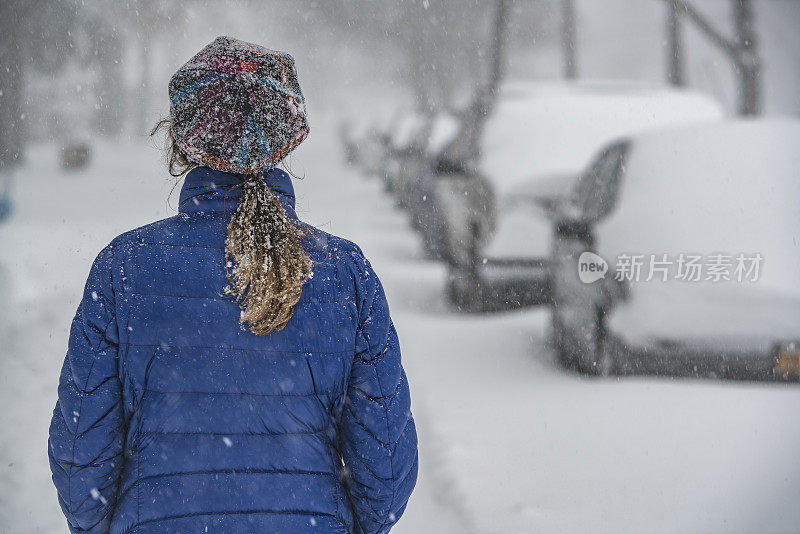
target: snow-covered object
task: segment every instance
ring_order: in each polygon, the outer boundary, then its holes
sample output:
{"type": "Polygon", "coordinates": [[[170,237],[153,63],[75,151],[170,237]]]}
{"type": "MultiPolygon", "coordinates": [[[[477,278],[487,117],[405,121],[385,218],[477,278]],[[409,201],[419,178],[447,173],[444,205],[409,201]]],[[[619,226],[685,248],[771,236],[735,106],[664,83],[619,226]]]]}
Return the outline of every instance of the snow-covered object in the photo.
{"type": "Polygon", "coordinates": [[[425,115],[417,113],[413,113],[405,116],[398,121],[396,128],[391,135],[391,139],[392,145],[395,150],[404,150],[410,148],[413,144],[419,140],[419,137],[428,123],[428,119],[425,115]]]}
{"type": "Polygon", "coordinates": [[[496,106],[485,126],[481,147],[481,167],[500,195],[505,194],[525,182],[549,175],[581,172],[599,148],[615,138],[632,135],[670,125],[721,118],[722,108],[711,98],[696,92],[634,82],[617,83],[596,81],[572,83],[523,82],[504,84],[496,106]]]}
{"type": "MultiPolygon", "coordinates": [[[[291,319],[283,330],[261,337],[239,326],[239,306],[225,294],[225,226],[241,189],[239,176],[203,167],[191,170],[181,191],[180,214],[120,235],[96,257],[74,320],[50,431],[49,450],[52,474],[71,532],[345,532],[386,533],[401,516],[416,481],[417,444],[407,379],[401,365],[399,343],[380,281],[358,246],[309,226],[308,252],[314,261],[314,277],[306,283],[291,319]]],[[[264,177],[291,217],[296,219],[292,182],[287,174],[275,168],[264,177]]]]}
{"type": "MultiPolygon", "coordinates": [[[[617,308],[610,321],[613,329],[635,338],[715,338],[739,341],[768,349],[771,342],[800,338],[800,243],[797,236],[800,229],[800,121],[792,119],[751,120],[739,120],[677,129],[635,137],[626,162],[615,209],[596,226],[597,250],[611,263],[620,253],[650,255],[667,255],[667,261],[676,262],[679,255],[702,255],[706,264],[717,262],[716,255],[728,256],[723,270],[731,280],[716,281],[713,272],[702,271],[701,282],[675,280],[676,265],[665,283],[659,275],[646,282],[649,267],[643,268],[640,282],[632,282],[631,299],[617,308]],[[751,274],[739,281],[735,273],[739,253],[748,258],[761,254],[758,275],[751,274]]],[[[745,265],[749,270],[755,263],[749,260],[745,265]]]]}
{"type": "Polygon", "coordinates": [[[432,119],[426,150],[427,157],[437,157],[447,145],[454,140],[459,131],[460,126],[460,122],[458,117],[452,113],[446,112],[442,112],[435,115],[432,119]]]}
{"type": "Polygon", "coordinates": [[[399,111],[388,112],[384,109],[371,109],[367,115],[358,115],[351,118],[350,138],[354,140],[360,142],[369,137],[376,137],[386,135],[390,132],[395,125],[399,120],[399,111]]]}
{"type": "Polygon", "coordinates": [[[381,114],[379,111],[373,114],[354,117],[345,128],[346,141],[352,152],[352,161],[368,174],[377,175],[381,173],[382,161],[386,154],[386,139],[391,129],[393,115],[386,113],[381,114]]]}
{"type": "Polygon", "coordinates": [[[172,76],[169,83],[172,129],[176,142],[190,160],[220,170],[242,174],[254,173],[272,168],[305,139],[309,132],[304,98],[298,82],[293,58],[287,53],[276,51],[221,35],[191,59],[172,76]]]}

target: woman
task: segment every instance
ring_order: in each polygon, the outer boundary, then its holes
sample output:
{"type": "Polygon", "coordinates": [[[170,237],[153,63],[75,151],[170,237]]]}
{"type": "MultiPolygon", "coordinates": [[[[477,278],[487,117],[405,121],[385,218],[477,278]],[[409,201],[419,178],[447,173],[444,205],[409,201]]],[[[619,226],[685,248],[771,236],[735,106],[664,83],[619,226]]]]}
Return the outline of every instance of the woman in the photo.
{"type": "Polygon", "coordinates": [[[72,328],[50,432],[49,451],[53,480],[72,533],[238,532],[386,532],[400,518],[417,478],[417,447],[408,386],[401,364],[398,341],[380,281],[357,245],[299,222],[295,213],[293,189],[288,175],[275,167],[308,133],[304,102],[290,55],[220,36],[173,75],[170,82],[171,173],[178,175],[190,168],[181,192],[179,214],[121,235],[99,254],[93,265],[72,328]]]}

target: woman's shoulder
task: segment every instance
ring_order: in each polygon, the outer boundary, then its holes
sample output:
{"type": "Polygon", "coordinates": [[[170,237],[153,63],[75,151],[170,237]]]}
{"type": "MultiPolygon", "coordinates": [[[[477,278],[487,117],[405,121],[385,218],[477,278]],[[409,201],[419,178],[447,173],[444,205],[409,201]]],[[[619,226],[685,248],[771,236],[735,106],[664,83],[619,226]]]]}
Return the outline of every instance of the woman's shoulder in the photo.
{"type": "Polygon", "coordinates": [[[310,253],[312,260],[318,263],[326,263],[339,266],[355,276],[358,280],[362,280],[371,270],[370,264],[360,246],[349,239],[326,232],[317,228],[311,228],[308,233],[307,243],[309,243],[310,253]]]}
{"type": "Polygon", "coordinates": [[[363,257],[364,255],[360,247],[354,242],[346,238],[327,232],[316,227],[308,226],[307,233],[309,238],[308,242],[314,244],[313,247],[317,246],[321,246],[331,253],[343,258],[358,257],[363,257]]]}
{"type": "Polygon", "coordinates": [[[201,213],[192,215],[178,214],[146,224],[122,233],[112,240],[111,244],[120,247],[128,245],[162,245],[180,247],[224,248],[224,235],[217,231],[220,224],[215,218],[213,214],[205,214],[201,213]]]}

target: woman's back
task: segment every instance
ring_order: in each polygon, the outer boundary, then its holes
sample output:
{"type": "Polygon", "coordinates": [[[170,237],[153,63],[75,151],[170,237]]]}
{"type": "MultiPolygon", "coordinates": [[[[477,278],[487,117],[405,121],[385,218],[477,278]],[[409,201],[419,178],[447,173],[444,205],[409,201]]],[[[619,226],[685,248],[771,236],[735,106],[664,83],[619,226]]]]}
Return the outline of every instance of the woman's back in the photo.
{"type": "MultiPolygon", "coordinates": [[[[398,342],[379,280],[356,244],[304,225],[302,243],[314,267],[285,327],[260,336],[240,323],[241,307],[226,289],[231,265],[226,258],[226,231],[242,191],[238,175],[199,166],[186,175],[178,215],[118,236],[95,260],[73,325],[50,433],[50,460],[60,500],[72,532],[386,532],[401,515],[416,480],[416,439],[406,378],[401,366],[398,342]]],[[[292,184],[287,174],[274,168],[261,176],[296,225],[292,184]]]]}

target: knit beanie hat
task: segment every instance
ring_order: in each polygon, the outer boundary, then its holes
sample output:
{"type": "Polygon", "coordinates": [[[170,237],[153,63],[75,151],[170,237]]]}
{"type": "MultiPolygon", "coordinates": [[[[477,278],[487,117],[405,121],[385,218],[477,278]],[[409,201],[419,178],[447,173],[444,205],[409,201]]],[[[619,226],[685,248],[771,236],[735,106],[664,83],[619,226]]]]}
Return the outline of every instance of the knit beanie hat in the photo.
{"type": "Polygon", "coordinates": [[[287,53],[276,51],[221,35],[192,58],[173,75],[169,83],[172,131],[177,144],[190,161],[220,170],[241,174],[252,174],[272,168],[305,139],[309,132],[304,100],[298,82],[293,58],[287,53]]]}

